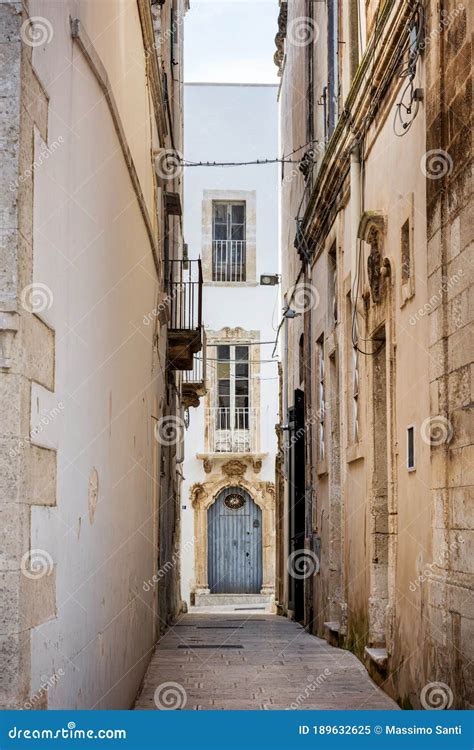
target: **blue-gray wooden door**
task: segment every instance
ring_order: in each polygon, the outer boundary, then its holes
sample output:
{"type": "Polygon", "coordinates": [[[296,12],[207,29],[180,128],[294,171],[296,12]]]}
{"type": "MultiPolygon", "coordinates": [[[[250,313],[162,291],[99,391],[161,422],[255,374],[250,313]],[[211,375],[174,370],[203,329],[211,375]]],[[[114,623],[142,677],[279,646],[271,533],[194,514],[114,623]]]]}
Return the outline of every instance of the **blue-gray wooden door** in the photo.
{"type": "Polygon", "coordinates": [[[208,582],[211,593],[260,593],[262,585],[262,531],[261,510],[246,491],[239,487],[230,487],[221,491],[213,504],[208,511],[208,582]],[[242,507],[233,508],[226,505],[226,498],[228,503],[236,503],[236,495],[244,500],[242,507]]]}

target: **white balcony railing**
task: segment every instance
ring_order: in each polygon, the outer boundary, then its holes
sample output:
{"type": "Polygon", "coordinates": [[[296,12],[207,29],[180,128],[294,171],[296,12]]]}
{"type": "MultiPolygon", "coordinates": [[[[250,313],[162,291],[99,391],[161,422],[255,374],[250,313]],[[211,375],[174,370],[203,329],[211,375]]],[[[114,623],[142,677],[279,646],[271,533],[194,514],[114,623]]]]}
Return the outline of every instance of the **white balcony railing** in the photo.
{"type": "Polygon", "coordinates": [[[209,438],[209,448],[211,452],[224,453],[249,453],[258,451],[257,437],[259,432],[258,416],[259,408],[233,408],[213,407],[208,410],[209,438]]]}
{"type": "Polygon", "coordinates": [[[213,254],[212,258],[213,262],[213,281],[222,282],[242,282],[246,280],[246,240],[214,240],[212,244],[213,246],[213,254]]]}

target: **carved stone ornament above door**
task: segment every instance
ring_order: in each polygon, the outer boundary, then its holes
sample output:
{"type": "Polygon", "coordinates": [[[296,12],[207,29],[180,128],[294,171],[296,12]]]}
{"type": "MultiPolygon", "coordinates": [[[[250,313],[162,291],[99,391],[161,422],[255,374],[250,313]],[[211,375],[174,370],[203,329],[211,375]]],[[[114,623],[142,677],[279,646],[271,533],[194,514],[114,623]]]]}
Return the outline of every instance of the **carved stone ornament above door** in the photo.
{"type": "Polygon", "coordinates": [[[382,295],[382,286],[383,276],[382,272],[383,260],[383,247],[386,228],[386,221],[382,212],[374,211],[367,211],[362,216],[359,225],[358,234],[358,238],[362,240],[370,245],[370,251],[367,260],[367,270],[371,296],[373,303],[379,303],[382,295]]]}

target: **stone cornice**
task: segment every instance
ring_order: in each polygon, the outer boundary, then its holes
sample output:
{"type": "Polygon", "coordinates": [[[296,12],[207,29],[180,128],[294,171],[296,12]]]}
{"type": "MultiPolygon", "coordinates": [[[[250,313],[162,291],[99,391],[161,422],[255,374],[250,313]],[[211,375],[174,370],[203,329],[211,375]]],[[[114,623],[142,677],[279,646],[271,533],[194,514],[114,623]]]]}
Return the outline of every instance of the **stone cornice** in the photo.
{"type": "Polygon", "coordinates": [[[403,38],[402,33],[408,20],[413,14],[413,6],[399,0],[387,0],[381,10],[377,25],[377,34],[373,33],[353,81],[345,103],[344,109],[326,149],[304,217],[301,228],[314,255],[318,253],[328,229],[333,209],[349,171],[351,152],[367,132],[381,106],[395,74],[399,45],[403,38]]]}
{"type": "Polygon", "coordinates": [[[218,330],[206,329],[207,345],[213,345],[224,341],[235,342],[246,342],[259,340],[260,332],[255,330],[246,330],[238,326],[236,327],[224,327],[218,330]]]}
{"type": "Polygon", "coordinates": [[[284,49],[286,34],[288,9],[286,0],[280,0],[280,9],[278,19],[278,27],[279,29],[275,37],[276,51],[274,55],[274,62],[278,69],[278,74],[280,77],[283,73],[284,61],[285,54],[284,49]]]}
{"type": "Polygon", "coordinates": [[[247,468],[252,468],[255,473],[259,473],[262,467],[263,460],[268,457],[268,453],[262,453],[258,452],[252,453],[239,453],[223,452],[221,453],[211,452],[209,453],[200,453],[196,454],[196,458],[203,461],[203,467],[206,474],[210,474],[214,471],[230,476],[236,475],[237,476],[245,474],[247,468]]]}
{"type": "Polygon", "coordinates": [[[137,0],[138,9],[140,18],[145,54],[147,78],[149,83],[160,144],[164,147],[167,131],[163,86],[160,71],[156,49],[156,44],[150,5],[150,0],[137,0]]]}

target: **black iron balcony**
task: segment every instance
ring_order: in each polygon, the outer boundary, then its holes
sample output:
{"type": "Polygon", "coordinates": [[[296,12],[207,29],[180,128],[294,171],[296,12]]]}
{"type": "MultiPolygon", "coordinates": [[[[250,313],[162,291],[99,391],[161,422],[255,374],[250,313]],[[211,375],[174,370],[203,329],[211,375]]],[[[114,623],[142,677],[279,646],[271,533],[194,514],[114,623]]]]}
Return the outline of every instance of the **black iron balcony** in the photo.
{"type": "Polygon", "coordinates": [[[195,407],[199,406],[199,401],[200,397],[204,396],[206,392],[206,343],[205,330],[203,327],[202,338],[202,348],[200,352],[194,355],[193,360],[193,370],[187,370],[183,373],[182,390],[183,405],[186,407],[195,407]]]}
{"type": "Polygon", "coordinates": [[[168,366],[176,370],[193,370],[194,356],[202,349],[202,272],[200,260],[168,260],[166,266],[166,289],[169,300],[168,345],[168,366]]]}

